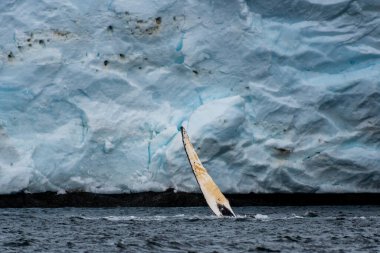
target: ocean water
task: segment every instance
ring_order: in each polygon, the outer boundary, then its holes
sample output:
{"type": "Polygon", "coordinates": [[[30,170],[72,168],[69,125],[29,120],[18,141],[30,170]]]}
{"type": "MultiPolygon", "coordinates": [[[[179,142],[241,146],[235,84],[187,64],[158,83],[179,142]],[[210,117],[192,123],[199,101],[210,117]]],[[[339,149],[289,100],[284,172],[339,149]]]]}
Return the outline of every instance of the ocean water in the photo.
{"type": "Polygon", "coordinates": [[[212,215],[207,207],[147,208],[67,208],[48,209],[42,208],[20,209],[0,209],[0,252],[380,252],[380,206],[309,206],[307,207],[247,207],[233,208],[238,218],[218,218],[212,215]]]}

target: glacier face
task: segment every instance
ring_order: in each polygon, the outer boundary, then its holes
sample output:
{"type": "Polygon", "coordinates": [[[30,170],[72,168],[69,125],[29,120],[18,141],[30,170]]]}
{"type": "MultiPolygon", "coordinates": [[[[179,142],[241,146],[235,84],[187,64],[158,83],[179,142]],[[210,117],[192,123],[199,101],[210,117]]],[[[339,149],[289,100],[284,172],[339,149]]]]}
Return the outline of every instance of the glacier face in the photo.
{"type": "Polygon", "coordinates": [[[206,168],[224,192],[380,192],[380,5],[378,1],[316,0],[221,1],[171,0],[160,1],[86,0],[19,1],[5,0],[0,3],[0,193],[55,191],[61,193],[74,190],[114,193],[164,190],[170,187],[183,191],[199,191],[182,146],[179,127],[184,124],[206,168]]]}

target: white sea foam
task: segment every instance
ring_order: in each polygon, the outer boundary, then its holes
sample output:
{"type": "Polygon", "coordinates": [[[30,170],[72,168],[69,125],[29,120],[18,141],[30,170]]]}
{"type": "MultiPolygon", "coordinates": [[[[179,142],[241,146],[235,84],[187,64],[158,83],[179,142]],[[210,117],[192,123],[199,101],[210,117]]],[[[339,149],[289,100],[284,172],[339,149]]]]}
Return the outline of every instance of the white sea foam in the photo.
{"type": "Polygon", "coordinates": [[[260,220],[265,220],[263,221],[268,220],[269,220],[269,216],[267,215],[260,214],[256,214],[254,217],[255,219],[260,220]]]}

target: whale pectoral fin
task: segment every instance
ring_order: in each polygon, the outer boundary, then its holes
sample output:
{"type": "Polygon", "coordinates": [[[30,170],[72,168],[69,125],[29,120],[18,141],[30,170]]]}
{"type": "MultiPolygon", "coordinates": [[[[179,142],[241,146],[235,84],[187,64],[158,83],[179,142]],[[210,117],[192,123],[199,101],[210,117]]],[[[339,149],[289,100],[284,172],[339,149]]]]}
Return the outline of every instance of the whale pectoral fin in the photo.
{"type": "Polygon", "coordinates": [[[231,210],[227,207],[225,205],[221,204],[218,203],[217,206],[219,210],[223,216],[230,216],[235,217],[235,216],[231,210]]]}
{"type": "Polygon", "coordinates": [[[213,212],[218,216],[229,216],[236,217],[230,206],[228,201],[220,190],[206,170],[203,166],[194,148],[190,141],[185,129],[181,126],[182,139],[187,156],[195,177],[198,183],[205,198],[207,203],[213,212]]]}

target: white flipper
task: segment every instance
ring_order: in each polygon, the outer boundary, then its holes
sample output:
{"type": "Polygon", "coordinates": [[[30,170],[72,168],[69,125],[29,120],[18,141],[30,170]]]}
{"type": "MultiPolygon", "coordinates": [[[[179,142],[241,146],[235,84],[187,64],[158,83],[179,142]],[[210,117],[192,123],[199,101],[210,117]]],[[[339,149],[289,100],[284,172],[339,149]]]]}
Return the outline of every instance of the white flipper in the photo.
{"type": "Polygon", "coordinates": [[[203,166],[196,153],[193,146],[190,141],[185,129],[181,126],[182,138],[183,142],[186,153],[196,179],[205,198],[207,203],[214,213],[218,216],[235,216],[235,215],[230,206],[229,202],[222,193],[211,177],[203,166]]]}

